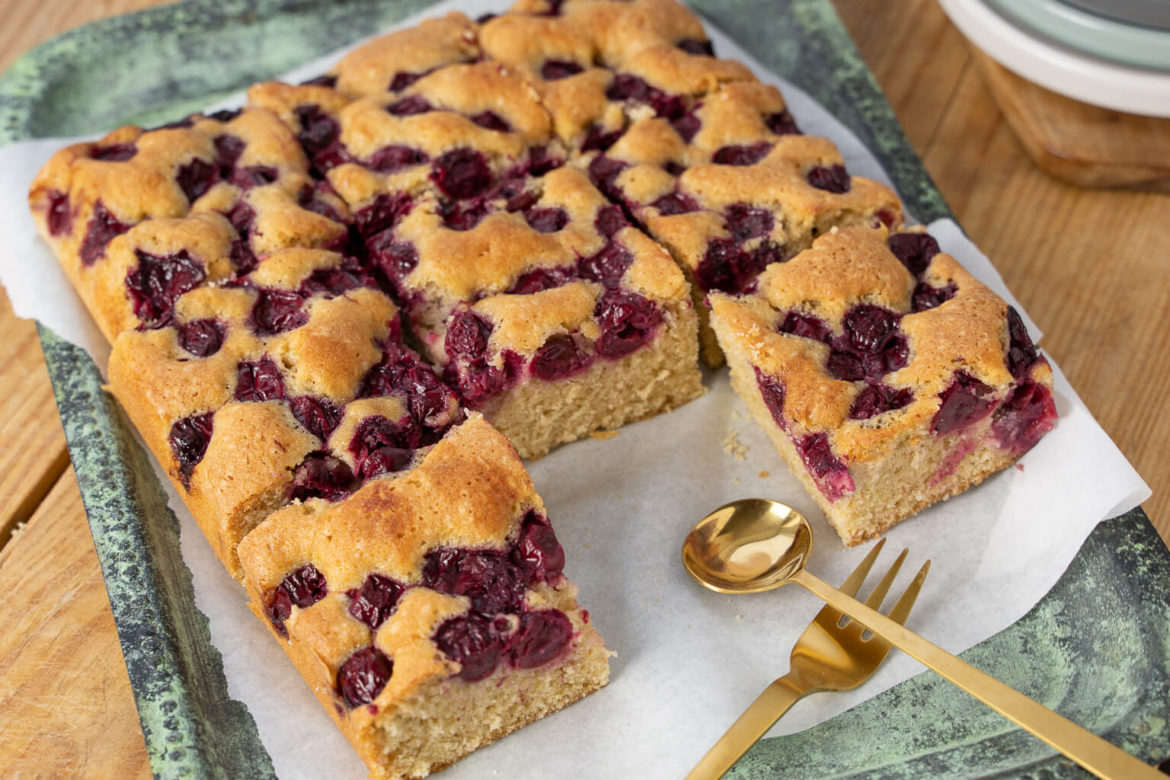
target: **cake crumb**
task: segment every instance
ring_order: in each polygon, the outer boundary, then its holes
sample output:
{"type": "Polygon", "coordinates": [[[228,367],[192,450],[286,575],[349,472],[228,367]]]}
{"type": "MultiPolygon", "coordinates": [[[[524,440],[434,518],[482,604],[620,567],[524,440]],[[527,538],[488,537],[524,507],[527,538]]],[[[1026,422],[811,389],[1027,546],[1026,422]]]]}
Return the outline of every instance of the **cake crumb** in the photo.
{"type": "Polygon", "coordinates": [[[1015,468],[1022,472],[1024,471],[1024,467],[1023,464],[1015,463],[1017,464],[1014,464],[1015,468]]]}
{"type": "Polygon", "coordinates": [[[741,620],[743,619],[743,615],[741,614],[737,614],[734,616],[736,620],[741,620]]]}
{"type": "Polygon", "coordinates": [[[759,478],[766,478],[770,477],[770,472],[766,470],[761,470],[758,475],[759,478]]]}
{"type": "Polygon", "coordinates": [[[601,430],[590,433],[590,438],[597,440],[609,440],[619,435],[619,431],[615,430],[601,430]]]}
{"type": "Polygon", "coordinates": [[[748,448],[738,440],[738,431],[733,429],[729,429],[722,446],[724,451],[739,461],[746,460],[748,448]]]}
{"type": "Polygon", "coordinates": [[[733,409],[730,417],[734,420],[742,419],[742,415],[738,409],[733,409]]]}

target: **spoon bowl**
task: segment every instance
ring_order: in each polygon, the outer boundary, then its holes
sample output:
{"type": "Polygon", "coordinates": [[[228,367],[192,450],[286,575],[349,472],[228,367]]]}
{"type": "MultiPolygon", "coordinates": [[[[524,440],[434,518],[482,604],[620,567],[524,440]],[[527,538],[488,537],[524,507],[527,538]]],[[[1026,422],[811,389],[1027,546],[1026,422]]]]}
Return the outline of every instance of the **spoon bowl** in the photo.
{"type": "Polygon", "coordinates": [[[807,519],[787,505],[767,499],[742,499],[721,506],[701,520],[686,537],[682,550],[683,563],[689,574],[703,586],[720,593],[758,593],[779,587],[791,581],[804,568],[812,546],[812,532],[807,519]]]}

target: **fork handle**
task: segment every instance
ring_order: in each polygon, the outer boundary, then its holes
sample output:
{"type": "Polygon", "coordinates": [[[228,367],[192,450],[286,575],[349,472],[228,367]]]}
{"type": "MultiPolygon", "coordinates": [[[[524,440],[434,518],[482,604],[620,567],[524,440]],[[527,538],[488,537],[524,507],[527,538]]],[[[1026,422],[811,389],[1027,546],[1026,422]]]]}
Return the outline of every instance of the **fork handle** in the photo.
{"type": "Polygon", "coordinates": [[[815,690],[800,686],[791,672],[773,681],[723,735],[686,777],[686,780],[718,780],[756,742],[799,700],[815,690]]]}
{"type": "Polygon", "coordinates": [[[1149,765],[965,662],[885,616],[832,587],[804,570],[799,570],[792,579],[832,606],[854,619],[974,697],[1098,776],[1104,778],[1166,778],[1149,765]]]}

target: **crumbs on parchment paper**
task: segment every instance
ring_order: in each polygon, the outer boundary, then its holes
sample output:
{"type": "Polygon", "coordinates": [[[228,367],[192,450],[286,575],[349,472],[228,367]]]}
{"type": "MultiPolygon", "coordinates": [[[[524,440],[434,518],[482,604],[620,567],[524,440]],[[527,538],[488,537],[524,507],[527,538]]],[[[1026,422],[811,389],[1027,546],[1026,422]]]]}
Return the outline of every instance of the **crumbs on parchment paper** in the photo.
{"type": "Polygon", "coordinates": [[[723,441],[722,445],[724,452],[741,461],[745,461],[748,451],[748,447],[738,440],[738,432],[734,429],[728,429],[728,433],[723,441]]]}
{"type": "Polygon", "coordinates": [[[759,478],[767,478],[770,476],[770,472],[766,470],[761,470],[758,475],[759,478]]]}
{"type": "Polygon", "coordinates": [[[619,430],[601,430],[599,431],[595,431],[589,434],[592,439],[599,440],[609,440],[619,435],[619,430]]]}

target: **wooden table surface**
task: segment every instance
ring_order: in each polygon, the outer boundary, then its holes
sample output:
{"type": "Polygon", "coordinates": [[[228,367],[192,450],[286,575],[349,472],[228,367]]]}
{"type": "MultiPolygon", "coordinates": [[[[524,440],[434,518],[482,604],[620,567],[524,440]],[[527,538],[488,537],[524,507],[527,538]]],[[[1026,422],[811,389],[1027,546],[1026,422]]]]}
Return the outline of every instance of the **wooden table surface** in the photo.
{"type": "MultiPolygon", "coordinates": [[[[1170,430],[1170,195],[1149,193],[1081,190],[1049,178],[1031,163],[991,98],[967,45],[933,0],[835,0],[838,10],[889,99],[915,149],[970,236],[989,256],[1046,335],[1042,345],[1058,362],[1093,413],[1155,490],[1145,507],[1164,539],[1170,539],[1170,459],[1163,456],[1170,430]]],[[[17,319],[0,291],[0,528],[0,738],[0,777],[147,777],[149,768],[114,624],[33,326],[17,319]]],[[[157,0],[108,0],[83,4],[34,0],[3,0],[5,23],[0,29],[0,71],[35,44],[81,23],[158,4],[157,0]]]]}

